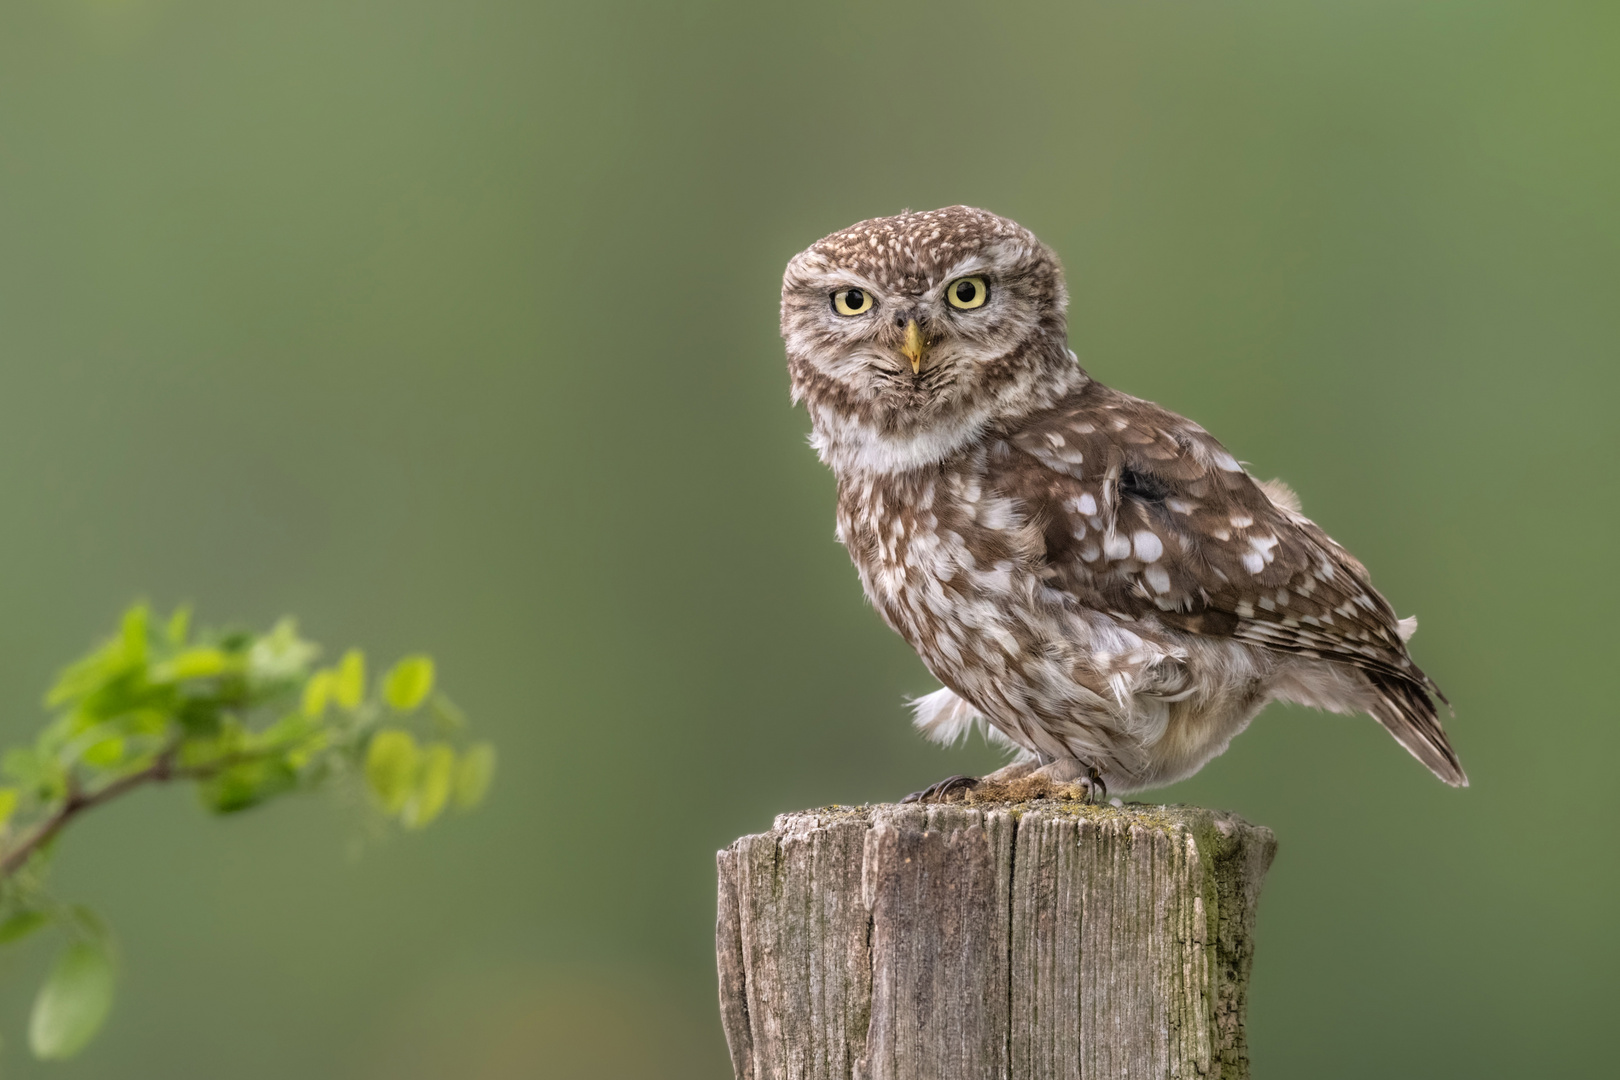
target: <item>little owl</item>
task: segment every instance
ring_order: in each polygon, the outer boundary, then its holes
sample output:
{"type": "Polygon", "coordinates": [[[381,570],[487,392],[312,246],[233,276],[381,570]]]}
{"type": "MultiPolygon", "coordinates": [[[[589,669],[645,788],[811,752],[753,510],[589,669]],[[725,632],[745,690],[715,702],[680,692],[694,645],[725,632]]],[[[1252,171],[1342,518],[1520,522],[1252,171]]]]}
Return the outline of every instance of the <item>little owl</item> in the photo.
{"type": "MultiPolygon", "coordinates": [[[[822,239],[791,260],[784,277],[780,317],[794,397],[811,414],[813,447],[837,477],[837,530],[878,613],[912,645],[943,688],[914,702],[916,725],[933,740],[951,742],[974,727],[1023,753],[995,777],[1038,776],[1081,784],[1090,798],[1166,784],[1189,776],[1222,751],[1268,701],[1287,700],[1342,713],[1367,712],[1443,782],[1468,783],[1430,698],[1442,694],[1406,652],[1415,619],[1398,620],[1361,563],[1303,514],[1295,495],[1279,481],[1259,482],[1203,428],[1157,405],[1105,387],[1085,373],[1066,341],[1066,287],[1054,253],[1017,223],[981,210],[957,206],[864,221],[822,239]]],[[[953,776],[922,795],[975,781],[953,776]]]]}

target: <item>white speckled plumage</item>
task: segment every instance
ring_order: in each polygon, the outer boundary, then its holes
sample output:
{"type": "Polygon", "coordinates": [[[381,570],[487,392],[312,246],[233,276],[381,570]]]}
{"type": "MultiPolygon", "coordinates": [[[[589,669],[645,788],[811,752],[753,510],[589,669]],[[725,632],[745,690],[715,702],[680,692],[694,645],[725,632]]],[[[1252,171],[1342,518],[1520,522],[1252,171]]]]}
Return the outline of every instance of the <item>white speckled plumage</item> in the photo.
{"type": "Polygon", "coordinates": [[[1022,226],[979,209],[951,207],[859,223],[820,240],[790,262],[783,281],[782,324],[794,396],[811,414],[812,444],[838,480],[837,538],[848,548],[869,599],[946,687],[915,702],[917,724],[929,737],[951,742],[979,724],[1063,777],[1095,770],[1112,790],[1129,791],[1186,778],[1219,753],[1269,700],[1289,700],[1338,712],[1368,712],[1443,781],[1467,784],[1430,699],[1439,691],[1406,652],[1415,621],[1398,621],[1359,563],[1308,519],[1286,484],[1254,481],[1232,455],[1194,422],[1091,380],[1067,347],[1066,292],[1056,257],[1022,226]],[[945,295],[969,275],[985,282],[989,298],[966,310],[945,295]],[[872,305],[856,315],[839,314],[831,297],[851,288],[872,305]]]}

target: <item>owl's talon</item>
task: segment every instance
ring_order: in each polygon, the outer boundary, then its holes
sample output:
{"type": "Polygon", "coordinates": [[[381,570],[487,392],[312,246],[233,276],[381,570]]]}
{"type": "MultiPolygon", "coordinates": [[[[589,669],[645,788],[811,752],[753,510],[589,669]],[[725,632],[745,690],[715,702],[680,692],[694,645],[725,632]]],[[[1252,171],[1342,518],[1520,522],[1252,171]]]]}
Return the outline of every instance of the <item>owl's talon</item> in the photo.
{"type": "Polygon", "coordinates": [[[1079,778],[1076,783],[1084,793],[1082,801],[1088,804],[1095,805],[1105,802],[1108,796],[1107,786],[1096,767],[1089,767],[1085,775],[1079,778]]]}
{"type": "Polygon", "coordinates": [[[965,775],[955,775],[937,782],[919,791],[910,794],[901,799],[902,804],[920,803],[932,800],[941,800],[953,792],[959,790],[967,790],[977,786],[981,782],[979,778],[965,775]]]}

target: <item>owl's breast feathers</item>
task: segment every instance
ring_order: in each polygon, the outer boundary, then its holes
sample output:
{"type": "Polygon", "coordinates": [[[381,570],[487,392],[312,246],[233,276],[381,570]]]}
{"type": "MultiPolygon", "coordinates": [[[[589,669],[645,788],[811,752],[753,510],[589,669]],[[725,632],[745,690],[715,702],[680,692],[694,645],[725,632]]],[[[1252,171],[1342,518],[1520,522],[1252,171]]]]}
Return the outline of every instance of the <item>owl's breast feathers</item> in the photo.
{"type": "MultiPolygon", "coordinates": [[[[873,602],[951,687],[984,708],[973,682],[987,654],[1028,669],[1031,656],[1067,665],[1099,700],[1120,689],[1119,672],[1147,671],[1202,641],[1222,641],[1359,671],[1373,693],[1373,714],[1416,756],[1449,783],[1466,782],[1428,696],[1440,691],[1409,657],[1403,640],[1410,632],[1371,584],[1366,568],[1301,513],[1286,487],[1259,484],[1202,427],[1151,403],[1089,381],[1050,408],[992,431],[970,450],[930,468],[902,474],[840,479],[840,531],[873,602]],[[985,648],[985,639],[1005,639],[998,650],[985,648]]],[[[1023,701],[1010,708],[1045,712],[1083,706],[1023,701]]],[[[992,686],[1007,681],[1004,672],[984,673],[992,686]]]]}

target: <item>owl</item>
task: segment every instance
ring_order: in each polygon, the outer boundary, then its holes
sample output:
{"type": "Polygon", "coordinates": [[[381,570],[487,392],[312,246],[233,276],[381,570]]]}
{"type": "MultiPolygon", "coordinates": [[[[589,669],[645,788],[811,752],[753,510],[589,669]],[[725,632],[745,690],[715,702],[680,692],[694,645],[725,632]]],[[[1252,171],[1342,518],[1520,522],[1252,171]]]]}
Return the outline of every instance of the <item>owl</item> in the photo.
{"type": "MultiPolygon", "coordinates": [[[[1368,713],[1444,783],[1466,787],[1467,778],[1442,728],[1433,698],[1446,699],[1407,653],[1416,619],[1398,619],[1360,562],[1302,513],[1299,499],[1279,481],[1259,481],[1202,427],[1166,409],[1090,378],[1067,343],[1065,283],[1055,254],[1021,225],[983,210],[955,206],[864,221],[820,240],[790,260],[782,283],[781,320],[793,399],[810,413],[812,446],[837,479],[836,536],[850,553],[867,597],[885,621],[912,646],[943,688],[913,702],[916,727],[936,741],[953,742],[975,728],[1019,753],[995,779],[1035,775],[1081,786],[1089,799],[1163,785],[1188,777],[1225,749],[1269,701],[1285,700],[1340,713],[1368,713]]],[[[925,798],[977,780],[954,777],[918,794],[925,798]]]]}

